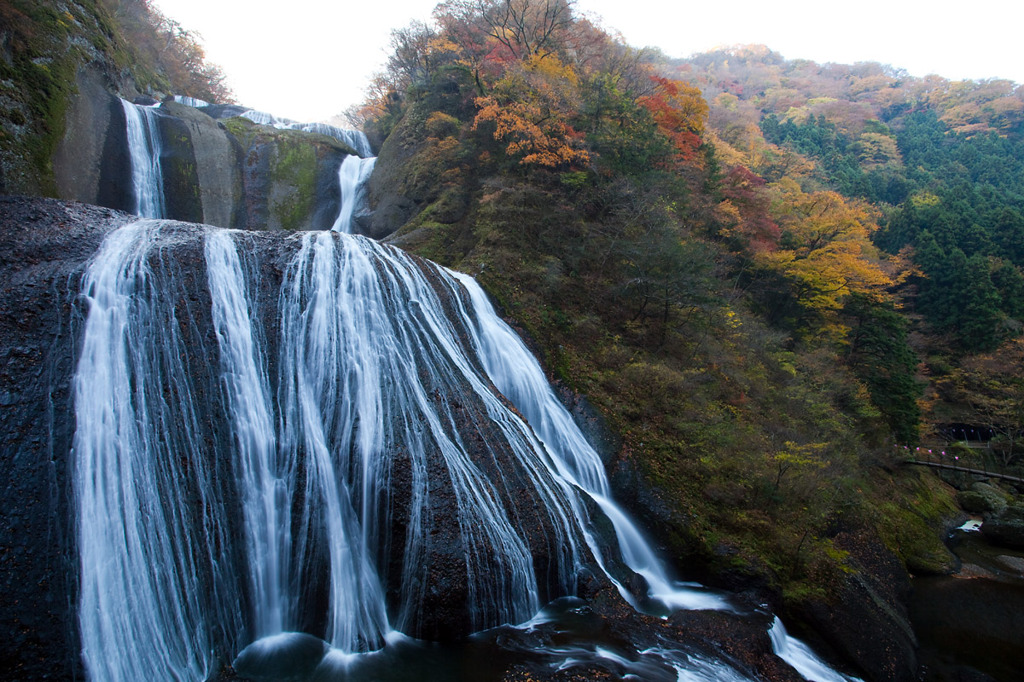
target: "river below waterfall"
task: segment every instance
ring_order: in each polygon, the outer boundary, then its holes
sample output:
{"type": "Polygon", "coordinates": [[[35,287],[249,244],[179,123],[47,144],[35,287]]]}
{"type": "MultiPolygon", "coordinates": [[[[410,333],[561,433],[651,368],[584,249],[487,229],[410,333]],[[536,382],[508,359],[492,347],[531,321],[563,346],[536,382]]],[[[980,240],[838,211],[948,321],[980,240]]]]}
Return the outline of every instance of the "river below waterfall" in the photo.
{"type": "Polygon", "coordinates": [[[914,579],[910,615],[920,642],[921,661],[927,682],[942,682],[948,680],[1016,682],[1024,678],[1024,552],[991,546],[979,533],[956,530],[951,539],[951,547],[962,562],[960,571],[952,576],[927,576],[914,579]]]}

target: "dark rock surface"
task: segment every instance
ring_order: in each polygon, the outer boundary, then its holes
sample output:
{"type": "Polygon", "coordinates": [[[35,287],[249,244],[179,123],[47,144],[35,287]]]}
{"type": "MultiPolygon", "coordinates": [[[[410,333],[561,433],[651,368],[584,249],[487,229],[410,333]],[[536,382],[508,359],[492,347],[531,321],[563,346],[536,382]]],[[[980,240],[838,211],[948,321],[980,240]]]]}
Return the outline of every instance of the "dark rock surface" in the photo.
{"type": "Polygon", "coordinates": [[[909,618],[907,607],[910,594],[909,578],[897,558],[875,538],[865,533],[841,532],[833,540],[836,547],[849,553],[848,561],[851,571],[835,578],[834,584],[828,586],[832,596],[831,603],[819,600],[806,602],[794,613],[795,620],[802,624],[809,643],[822,651],[831,650],[855,664],[866,673],[866,679],[908,682],[916,678],[917,670],[916,650],[918,643],[909,618]]]}
{"type": "Polygon", "coordinates": [[[382,146],[372,175],[368,184],[369,200],[373,213],[367,235],[377,239],[381,239],[396,232],[433,200],[437,198],[440,184],[436,182],[436,169],[429,170],[416,162],[416,156],[425,151],[427,147],[420,129],[423,122],[414,116],[407,116],[387,138],[382,146]]]}
{"type": "Polygon", "coordinates": [[[232,666],[239,675],[255,682],[281,682],[285,680],[305,680],[314,672],[329,649],[329,645],[322,640],[307,634],[290,632],[277,635],[259,640],[243,649],[235,659],[232,666]]]}
{"type": "Polygon", "coordinates": [[[84,66],[77,74],[76,93],[71,97],[65,122],[65,133],[58,146],[54,160],[54,170],[58,194],[63,198],[127,210],[132,205],[129,157],[123,133],[118,137],[113,131],[123,131],[125,126],[124,116],[118,99],[111,93],[111,86],[103,72],[84,66]]]}
{"type": "Polygon", "coordinates": [[[1010,506],[1000,512],[987,515],[982,526],[982,534],[991,544],[1017,549],[1024,549],[1024,507],[1018,506],[1010,506]]]}
{"type": "MultiPolygon", "coordinates": [[[[177,155],[180,164],[192,164],[179,169],[177,176],[190,180],[200,207],[199,213],[190,219],[194,221],[224,227],[238,227],[243,199],[240,168],[241,162],[241,150],[225,129],[209,116],[199,110],[170,101],[161,105],[162,111],[175,119],[180,133],[173,138],[181,142],[170,147],[179,151],[177,155]]],[[[176,218],[185,219],[185,213],[175,213],[176,218]]]]}
{"type": "Polygon", "coordinates": [[[231,226],[253,230],[325,230],[331,228],[340,210],[340,195],[338,171],[345,156],[354,151],[331,137],[294,130],[282,130],[253,123],[246,119],[236,118],[224,125],[238,156],[238,171],[241,175],[241,202],[231,226]]]}
{"type": "Polygon", "coordinates": [[[1006,495],[993,486],[986,483],[974,482],[968,490],[962,490],[957,493],[957,501],[965,511],[972,513],[1002,512],[1008,506],[1006,495]]]}
{"type": "Polygon", "coordinates": [[[74,428],[70,382],[74,361],[73,302],[80,270],[109,230],[133,220],[131,216],[100,208],[52,200],[0,197],[0,409],[0,587],[0,678],[13,680],[70,679],[79,666],[72,606],[77,570],[74,557],[74,523],[71,517],[68,457],[74,428]]]}

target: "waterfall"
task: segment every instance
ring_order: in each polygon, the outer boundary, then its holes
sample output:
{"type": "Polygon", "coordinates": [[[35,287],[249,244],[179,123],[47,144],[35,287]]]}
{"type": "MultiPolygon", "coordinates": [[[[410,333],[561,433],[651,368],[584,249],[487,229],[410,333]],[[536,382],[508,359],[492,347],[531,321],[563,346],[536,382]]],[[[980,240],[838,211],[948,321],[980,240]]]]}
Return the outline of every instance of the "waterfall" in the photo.
{"type": "Polygon", "coordinates": [[[309,123],[302,123],[279,117],[257,110],[249,109],[239,115],[261,125],[268,125],[276,128],[298,130],[319,134],[334,138],[350,146],[358,156],[363,158],[371,156],[372,152],[369,141],[365,134],[360,131],[345,129],[319,122],[309,123]]]}
{"type": "Polygon", "coordinates": [[[353,233],[353,218],[359,215],[365,205],[366,197],[366,184],[373,170],[376,160],[373,156],[369,141],[364,132],[344,129],[322,123],[300,123],[286,119],[279,118],[267,113],[251,109],[242,113],[241,116],[261,125],[268,125],[282,129],[291,129],[320,134],[335,138],[351,147],[357,154],[344,157],[338,171],[341,202],[340,212],[331,229],[345,233],[353,233]]]}
{"type": "Polygon", "coordinates": [[[166,216],[163,181],[160,156],[162,148],[157,116],[153,107],[138,106],[122,99],[121,103],[125,114],[127,141],[130,157],[133,193],[135,202],[132,212],[142,217],[161,218],[166,216]]]}
{"type": "MultiPolygon", "coordinates": [[[[612,501],[601,461],[549,387],[536,360],[492,308],[476,281],[365,238],[333,232],[263,235],[144,219],[108,234],[83,276],[80,299],[87,307],[74,382],[73,470],[80,566],[78,615],[85,665],[91,679],[121,681],[148,679],[206,680],[244,647],[235,665],[282,666],[278,651],[303,652],[302,669],[345,670],[357,658],[433,632],[436,610],[459,610],[471,631],[530,621],[550,601],[575,594],[580,574],[604,572],[636,607],[663,614],[678,608],[725,608],[724,598],[673,580],[633,522],[612,501]],[[635,595],[613,574],[612,561],[621,561],[646,578],[647,594],[635,595]],[[621,556],[609,556],[593,524],[595,512],[611,520],[621,556]],[[284,266],[279,287],[265,279],[262,247],[284,266]]],[[[550,646],[537,651],[569,666],[590,656],[642,676],[645,670],[680,679],[745,679],[726,661],[705,660],[698,652],[651,648],[627,658],[599,647],[550,646]]],[[[829,669],[776,622],[770,634],[779,655],[807,676],[829,669]]]]}
{"type": "Polygon", "coordinates": [[[814,680],[818,682],[861,682],[859,678],[845,675],[832,669],[823,661],[803,642],[789,635],[780,619],[776,617],[769,631],[773,652],[797,670],[801,676],[808,680],[814,680]]]}
{"type": "Polygon", "coordinates": [[[339,182],[341,198],[341,206],[338,217],[331,229],[346,233],[353,233],[352,224],[354,216],[358,215],[365,204],[366,198],[366,184],[375,165],[376,157],[362,158],[350,155],[345,158],[339,168],[339,182]]]}
{"type": "Polygon", "coordinates": [[[368,240],[329,232],[300,234],[281,245],[294,251],[273,311],[256,308],[254,288],[260,284],[241,262],[234,232],[210,229],[204,238],[205,268],[211,298],[208,309],[188,294],[175,249],[190,239],[181,224],[143,220],[110,234],[84,275],[82,294],[89,305],[75,381],[75,487],[81,555],[80,623],[86,664],[93,679],[204,678],[215,663],[214,650],[300,628],[312,618],[304,611],[323,608],[323,638],[339,651],[352,653],[380,648],[394,627],[414,632],[424,617],[438,535],[450,534],[459,549],[453,565],[465,574],[466,606],[473,629],[528,620],[547,599],[571,592],[585,554],[564,487],[550,475],[543,448],[523,421],[494,390],[465,345],[467,320],[446,315],[448,297],[462,295],[459,285],[441,271],[368,240]],[[263,334],[276,327],[278,355],[272,363],[263,334]],[[212,328],[217,348],[189,352],[212,328]],[[531,514],[544,530],[542,536],[520,525],[531,514]],[[551,565],[533,566],[533,555],[543,550],[551,565]],[[232,614],[232,605],[248,603],[248,615],[232,614]],[[400,595],[388,609],[386,585],[400,595]],[[406,529],[403,538],[389,535],[396,523],[406,529]],[[395,491],[396,471],[408,482],[395,491]],[[449,520],[435,518],[448,504],[449,520]],[[324,607],[310,594],[326,594],[324,607]]]}
{"type": "Polygon", "coordinates": [[[252,306],[243,269],[230,233],[223,231],[211,231],[205,241],[205,254],[211,298],[211,311],[220,351],[221,375],[234,443],[244,527],[246,555],[250,588],[253,596],[252,617],[255,636],[264,637],[283,631],[285,611],[292,600],[286,595],[285,579],[290,543],[287,500],[283,481],[278,473],[275,431],[269,382],[260,360],[265,356],[254,329],[255,321],[250,313],[252,306]]]}
{"type": "MultiPolygon", "coordinates": [[[[663,564],[635,524],[612,500],[603,464],[599,456],[554,394],[539,364],[522,341],[495,312],[479,284],[466,274],[452,273],[469,291],[476,323],[474,330],[474,344],[488,374],[501,393],[511,400],[526,418],[550,454],[554,468],[553,473],[586,493],[602,510],[614,527],[624,563],[647,580],[649,587],[648,597],[660,603],[666,612],[681,608],[728,608],[725,600],[697,586],[680,584],[669,577],[663,564]]],[[[635,606],[640,606],[634,595],[617,582],[623,596],[635,606]]],[[[581,525],[588,525],[581,509],[577,506],[581,525]]],[[[595,543],[591,541],[591,549],[601,558],[595,543]]]]}
{"type": "Polygon", "coordinates": [[[201,99],[188,96],[176,95],[172,97],[174,102],[193,108],[202,108],[210,106],[211,103],[201,99]]]}
{"type": "Polygon", "coordinates": [[[202,680],[212,671],[212,620],[231,626],[229,617],[216,617],[217,609],[201,586],[213,583],[216,565],[226,563],[227,531],[212,482],[216,477],[203,457],[201,417],[195,410],[195,388],[186,365],[186,344],[176,322],[173,300],[178,293],[167,279],[160,264],[149,260],[160,223],[140,221],[110,234],[94,258],[81,286],[89,308],[74,383],[76,430],[73,443],[74,488],[78,511],[77,533],[81,572],[78,614],[84,661],[93,679],[118,682],[168,678],[202,680]]]}

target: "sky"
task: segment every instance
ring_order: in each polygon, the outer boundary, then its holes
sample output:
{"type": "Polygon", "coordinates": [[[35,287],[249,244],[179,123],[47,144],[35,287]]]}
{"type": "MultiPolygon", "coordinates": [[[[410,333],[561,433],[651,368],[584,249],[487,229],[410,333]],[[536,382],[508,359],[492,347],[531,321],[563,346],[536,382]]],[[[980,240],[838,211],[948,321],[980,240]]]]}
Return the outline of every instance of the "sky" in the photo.
{"type": "MultiPolygon", "coordinates": [[[[873,61],[904,69],[913,76],[936,74],[953,80],[1005,78],[1024,84],[1024,54],[1021,50],[1024,2],[1009,0],[974,2],[939,0],[861,0],[843,3],[820,0],[732,0],[697,3],[674,0],[577,0],[576,8],[636,47],[655,46],[671,57],[684,57],[718,47],[742,44],[763,44],[787,58],[842,63],[873,61]]],[[[372,74],[385,65],[391,30],[407,26],[413,20],[428,21],[437,0],[152,0],[165,15],[201,36],[208,60],[221,67],[240,104],[307,123],[327,119],[362,101],[372,74]]]]}

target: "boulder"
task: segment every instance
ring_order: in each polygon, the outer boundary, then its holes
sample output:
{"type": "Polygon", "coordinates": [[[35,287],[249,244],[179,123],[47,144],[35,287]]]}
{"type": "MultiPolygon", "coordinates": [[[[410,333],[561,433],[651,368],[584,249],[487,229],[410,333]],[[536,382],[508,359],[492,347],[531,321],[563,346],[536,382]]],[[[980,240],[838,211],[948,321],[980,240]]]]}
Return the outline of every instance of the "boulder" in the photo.
{"type": "Polygon", "coordinates": [[[243,216],[235,220],[235,226],[247,229],[325,230],[331,228],[340,210],[339,168],[345,156],[355,152],[350,147],[328,136],[296,130],[282,130],[253,123],[247,119],[235,118],[222,123],[239,150],[243,216]]]}
{"type": "Polygon", "coordinates": [[[985,483],[976,482],[971,485],[970,489],[957,492],[957,501],[964,510],[970,513],[986,513],[993,512],[998,513],[1006,509],[1008,503],[1004,494],[993,486],[985,483]]]}
{"type": "Polygon", "coordinates": [[[259,639],[243,649],[235,659],[232,665],[237,675],[242,679],[257,682],[280,682],[305,680],[314,672],[330,648],[326,642],[316,637],[304,633],[286,632],[259,639]]]}
{"type": "Polygon", "coordinates": [[[66,116],[64,134],[57,147],[53,163],[58,197],[125,210],[132,207],[130,164],[125,135],[115,133],[125,129],[124,113],[118,100],[110,91],[110,85],[103,73],[85,66],[77,72],[75,95],[71,96],[66,116]]]}
{"type": "Polygon", "coordinates": [[[837,576],[831,588],[831,600],[809,600],[794,609],[794,621],[801,626],[801,633],[818,651],[831,650],[853,663],[867,675],[864,679],[909,682],[917,677],[917,639],[910,621],[907,606],[910,593],[910,580],[898,559],[875,538],[866,533],[840,532],[833,540],[836,547],[849,552],[848,563],[854,570],[837,576]]]}
{"type": "MultiPolygon", "coordinates": [[[[223,227],[242,227],[243,203],[241,168],[242,151],[237,143],[217,121],[200,110],[170,101],[163,104],[160,108],[178,123],[173,130],[165,130],[165,140],[172,140],[170,158],[165,161],[171,172],[169,186],[176,187],[183,184],[182,193],[188,192],[189,183],[198,190],[199,216],[189,216],[193,221],[223,227]]],[[[174,214],[177,219],[188,219],[183,212],[174,214]]]]}
{"type": "Polygon", "coordinates": [[[983,536],[990,542],[1000,546],[1017,549],[1024,549],[1024,506],[1010,506],[1001,511],[986,516],[981,530],[983,536]]]}

